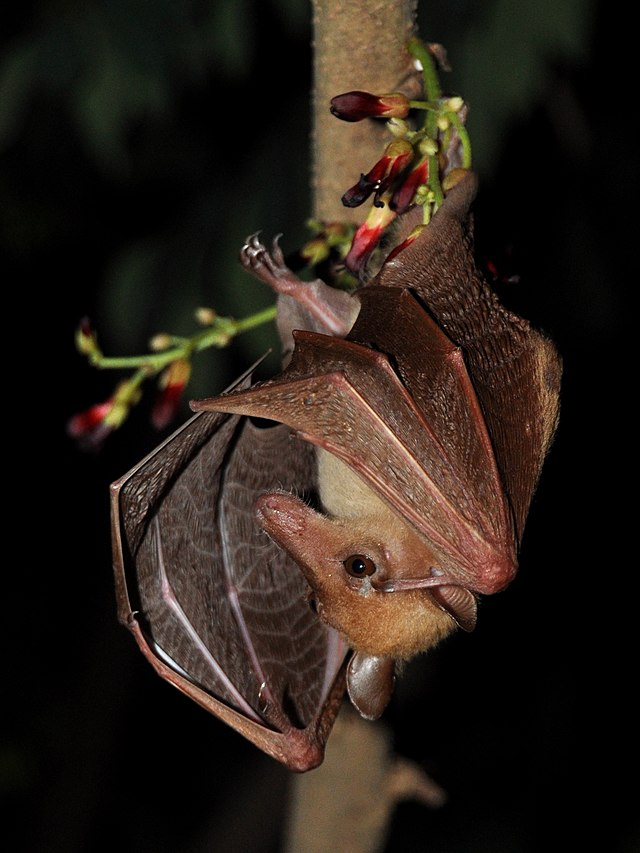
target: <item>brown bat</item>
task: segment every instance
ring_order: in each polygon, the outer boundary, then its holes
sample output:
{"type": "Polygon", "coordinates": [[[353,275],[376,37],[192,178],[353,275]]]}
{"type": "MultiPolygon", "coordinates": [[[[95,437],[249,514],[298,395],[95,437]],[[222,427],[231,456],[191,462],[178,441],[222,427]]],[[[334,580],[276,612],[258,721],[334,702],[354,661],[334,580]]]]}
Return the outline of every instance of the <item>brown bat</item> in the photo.
{"type": "Polygon", "coordinates": [[[470,208],[477,186],[471,173],[452,189],[422,234],[386,262],[372,280],[350,295],[320,282],[302,282],[286,266],[277,242],[269,252],[256,237],[250,238],[241,253],[242,264],[279,293],[278,318],[286,368],[276,378],[251,385],[248,377],[220,396],[191,403],[198,414],[145,461],[112,486],[115,565],[120,615],[160,674],[294,770],[317,765],[346,685],[351,701],[364,717],[377,718],[393,692],[396,663],[433,646],[457,627],[473,630],[478,596],[500,592],[514,577],[526,515],[557,423],[561,364],[552,342],[502,306],[474,265],[470,208]],[[273,428],[259,428],[250,417],[278,422],[273,428]]]}

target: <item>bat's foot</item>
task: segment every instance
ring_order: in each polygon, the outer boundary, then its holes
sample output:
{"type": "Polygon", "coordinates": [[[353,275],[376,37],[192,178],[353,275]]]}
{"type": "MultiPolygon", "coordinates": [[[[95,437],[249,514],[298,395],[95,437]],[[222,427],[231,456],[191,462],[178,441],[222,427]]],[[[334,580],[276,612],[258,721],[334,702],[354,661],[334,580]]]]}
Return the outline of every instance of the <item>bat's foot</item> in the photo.
{"type": "Polygon", "coordinates": [[[355,321],[359,308],[359,301],[345,292],[331,287],[318,278],[313,281],[303,281],[288,268],[278,242],[279,236],[274,238],[271,250],[267,249],[256,233],[247,238],[240,252],[240,260],[243,267],[269,286],[279,295],[291,297],[312,320],[312,324],[305,324],[303,327],[340,337],[346,336],[355,321]]]}
{"type": "Polygon", "coordinates": [[[305,287],[305,283],[288,268],[278,242],[281,235],[275,236],[270,252],[259,238],[259,232],[248,237],[240,252],[240,260],[243,267],[269,286],[276,292],[294,296],[299,289],[305,287]]]}

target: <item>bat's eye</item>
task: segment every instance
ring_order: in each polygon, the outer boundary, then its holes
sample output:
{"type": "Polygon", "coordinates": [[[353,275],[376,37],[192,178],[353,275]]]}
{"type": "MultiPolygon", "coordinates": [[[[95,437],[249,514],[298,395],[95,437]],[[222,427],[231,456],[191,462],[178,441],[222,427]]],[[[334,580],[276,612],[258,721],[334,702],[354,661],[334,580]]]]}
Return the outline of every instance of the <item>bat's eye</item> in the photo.
{"type": "Polygon", "coordinates": [[[356,554],[348,557],[343,563],[348,574],[356,578],[368,576],[372,575],[376,570],[376,564],[367,556],[356,554]]]}

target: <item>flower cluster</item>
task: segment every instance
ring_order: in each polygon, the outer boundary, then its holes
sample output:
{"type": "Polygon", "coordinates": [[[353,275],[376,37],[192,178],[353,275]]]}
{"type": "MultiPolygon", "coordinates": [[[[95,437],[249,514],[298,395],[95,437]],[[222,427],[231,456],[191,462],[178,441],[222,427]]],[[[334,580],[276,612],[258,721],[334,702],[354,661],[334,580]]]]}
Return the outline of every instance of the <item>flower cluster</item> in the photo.
{"type": "MultiPolygon", "coordinates": [[[[377,95],[359,89],[334,96],[329,111],[341,121],[354,122],[373,119],[385,121],[392,137],[379,159],[342,196],[343,205],[352,209],[372,200],[367,217],[357,228],[343,223],[312,223],[315,235],[297,254],[297,263],[331,280],[334,286],[351,289],[392,221],[415,205],[423,206],[423,222],[387,256],[393,257],[417,237],[450,189],[471,166],[470,144],[464,125],[467,110],[461,98],[442,96],[436,66],[449,71],[445,50],[439,45],[427,45],[413,38],[407,48],[422,69],[425,100],[411,100],[401,91],[377,95]],[[422,113],[422,124],[416,119],[422,113]]],[[[196,352],[212,346],[225,347],[234,335],[276,318],[275,305],[241,320],[219,317],[211,308],[198,308],[195,316],[201,330],[186,338],[162,332],[151,340],[149,354],[113,359],[102,354],[96,334],[88,320],[82,320],[76,334],[76,348],[96,367],[131,371],[128,377],[118,382],[108,398],[69,418],[67,433],[85,447],[98,448],[109,434],[122,425],[140,399],[144,383],[156,379],[156,397],[149,416],[155,429],[165,429],[177,415],[191,372],[191,359],[196,352]]]]}
{"type": "Polygon", "coordinates": [[[464,125],[466,107],[461,97],[442,97],[436,70],[436,61],[447,70],[446,55],[441,45],[425,45],[413,39],[408,48],[422,66],[426,100],[411,100],[401,93],[379,95],[357,90],[335,96],[330,103],[331,114],[344,121],[355,122],[369,118],[385,119],[394,138],[387,146],[382,156],[341,198],[346,207],[357,207],[372,197],[372,206],[366,219],[356,230],[344,261],[347,269],[357,276],[393,220],[414,205],[423,205],[425,225],[441,203],[445,192],[459,180],[471,166],[470,144],[464,125]],[[424,113],[423,125],[414,130],[405,119],[420,111],[424,113]]]}
{"type": "Polygon", "coordinates": [[[211,308],[198,308],[194,315],[202,329],[190,337],[180,337],[164,333],[155,335],[150,344],[150,352],[142,356],[122,357],[105,357],[99,347],[96,333],[87,319],[82,320],[76,333],[76,346],[79,352],[87,357],[90,363],[99,368],[129,369],[131,375],[118,383],[109,397],[72,416],[67,423],[67,433],[86,449],[98,449],[112,432],[123,424],[141,397],[143,384],[152,378],[156,378],[156,397],[151,407],[150,418],[153,427],[158,430],[165,429],[176,418],[191,372],[191,359],[195,353],[212,346],[225,347],[236,334],[275,319],[275,307],[270,307],[240,320],[218,316],[211,308]]]}

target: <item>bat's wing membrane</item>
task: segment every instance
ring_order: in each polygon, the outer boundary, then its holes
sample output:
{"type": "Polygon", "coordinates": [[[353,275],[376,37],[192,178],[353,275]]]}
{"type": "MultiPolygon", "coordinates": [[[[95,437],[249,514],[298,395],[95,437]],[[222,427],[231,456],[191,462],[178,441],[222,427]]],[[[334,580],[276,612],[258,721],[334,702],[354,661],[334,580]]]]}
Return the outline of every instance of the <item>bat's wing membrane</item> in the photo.
{"type": "Polygon", "coordinates": [[[275,484],[303,495],[314,484],[312,449],[302,444],[291,454],[289,431],[283,427],[260,429],[245,418],[206,413],[196,415],[154,452],[112,486],[112,517],[115,569],[120,619],[132,630],[142,650],[160,675],[291,769],[309,769],[322,761],[324,746],[345,689],[341,672],[346,648],[314,615],[306,602],[306,583],[297,566],[257,527],[253,506],[256,496],[275,484]]]}

